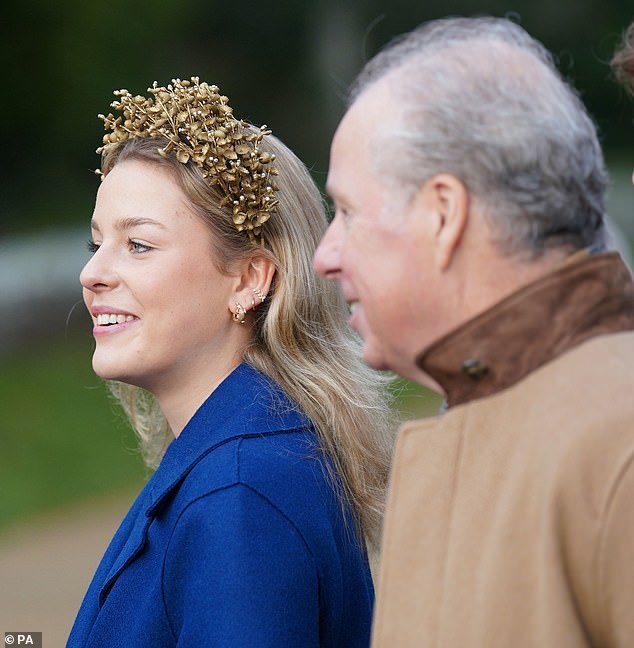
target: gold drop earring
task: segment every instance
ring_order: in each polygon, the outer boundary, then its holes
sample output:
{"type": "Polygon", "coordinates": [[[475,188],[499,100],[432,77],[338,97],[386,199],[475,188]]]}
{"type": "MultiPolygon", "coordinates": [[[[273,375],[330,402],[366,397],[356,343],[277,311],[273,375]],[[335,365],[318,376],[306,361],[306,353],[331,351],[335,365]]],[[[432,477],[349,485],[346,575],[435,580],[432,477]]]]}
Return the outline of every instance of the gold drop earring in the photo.
{"type": "Polygon", "coordinates": [[[235,305],[236,310],[233,316],[234,321],[240,324],[244,323],[246,315],[246,311],[244,307],[238,302],[236,302],[235,305]]]}

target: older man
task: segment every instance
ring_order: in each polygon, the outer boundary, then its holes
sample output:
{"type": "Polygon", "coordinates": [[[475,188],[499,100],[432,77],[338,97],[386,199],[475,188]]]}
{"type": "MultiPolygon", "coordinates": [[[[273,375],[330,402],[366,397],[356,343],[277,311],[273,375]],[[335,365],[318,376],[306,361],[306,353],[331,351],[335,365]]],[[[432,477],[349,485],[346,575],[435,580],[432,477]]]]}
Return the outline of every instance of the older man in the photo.
{"type": "Polygon", "coordinates": [[[353,86],[350,105],[333,139],[327,189],[334,201],[336,215],[317,252],[314,267],[323,276],[339,280],[351,308],[350,324],[363,336],[366,362],[439,390],[446,397],[446,411],[438,417],[406,424],[401,430],[392,475],[373,634],[373,647],[431,646],[444,648],[634,646],[634,283],[618,253],[603,252],[605,169],[594,126],[576,95],[560,77],[545,49],[515,24],[505,20],[455,18],[428,23],[391,44],[368,63],[353,86]]]}

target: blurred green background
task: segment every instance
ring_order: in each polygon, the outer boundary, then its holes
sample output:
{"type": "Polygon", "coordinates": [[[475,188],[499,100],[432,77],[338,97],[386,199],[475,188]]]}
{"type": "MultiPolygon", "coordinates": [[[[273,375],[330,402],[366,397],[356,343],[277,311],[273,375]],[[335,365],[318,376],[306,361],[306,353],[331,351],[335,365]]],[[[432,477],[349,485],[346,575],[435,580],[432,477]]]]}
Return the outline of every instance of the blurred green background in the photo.
{"type": "MultiPolygon", "coordinates": [[[[344,91],[365,60],[390,39],[428,19],[447,15],[506,14],[521,23],[553,52],[564,75],[573,81],[597,121],[614,181],[609,206],[628,250],[633,236],[630,175],[634,160],[633,106],[613,81],[607,64],[624,28],[634,17],[631,0],[453,0],[418,2],[404,0],[351,2],[329,0],[262,2],[247,0],[232,3],[197,0],[95,3],[65,0],[55,3],[33,0],[28,3],[11,2],[4,9],[0,49],[4,63],[0,115],[2,199],[0,209],[0,530],[25,517],[101,494],[135,486],[146,477],[133,436],[89,366],[92,343],[76,277],[86,256],[83,245],[98,179],[93,175],[103,126],[95,115],[107,112],[115,87],[142,93],[155,80],[164,85],[174,77],[199,76],[227,93],[237,115],[259,124],[265,123],[305,161],[320,186],[326,179],[329,142],[343,110],[344,91]]],[[[399,383],[399,406],[408,414],[434,412],[439,399],[407,384],[399,383]]]]}

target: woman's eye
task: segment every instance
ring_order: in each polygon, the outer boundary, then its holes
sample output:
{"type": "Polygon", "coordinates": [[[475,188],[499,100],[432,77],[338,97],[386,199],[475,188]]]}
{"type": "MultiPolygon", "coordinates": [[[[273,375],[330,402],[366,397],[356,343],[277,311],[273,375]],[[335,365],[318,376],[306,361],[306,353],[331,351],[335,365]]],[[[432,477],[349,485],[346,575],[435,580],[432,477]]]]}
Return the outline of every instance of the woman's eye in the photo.
{"type": "Polygon", "coordinates": [[[98,250],[100,246],[92,240],[88,240],[86,245],[88,250],[91,254],[93,254],[98,250]]]}
{"type": "Polygon", "coordinates": [[[136,241],[129,239],[128,244],[130,249],[133,253],[138,254],[144,253],[150,251],[152,248],[146,244],[136,241]]]}

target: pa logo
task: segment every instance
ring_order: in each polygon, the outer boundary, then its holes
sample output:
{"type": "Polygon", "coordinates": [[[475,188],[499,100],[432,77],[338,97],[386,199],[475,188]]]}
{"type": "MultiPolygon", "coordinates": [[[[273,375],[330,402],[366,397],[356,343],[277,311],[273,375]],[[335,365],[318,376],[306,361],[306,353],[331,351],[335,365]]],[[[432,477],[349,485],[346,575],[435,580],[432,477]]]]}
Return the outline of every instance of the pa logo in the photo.
{"type": "Polygon", "coordinates": [[[24,646],[28,646],[32,648],[42,648],[42,632],[7,632],[5,635],[5,647],[24,646]]]}

